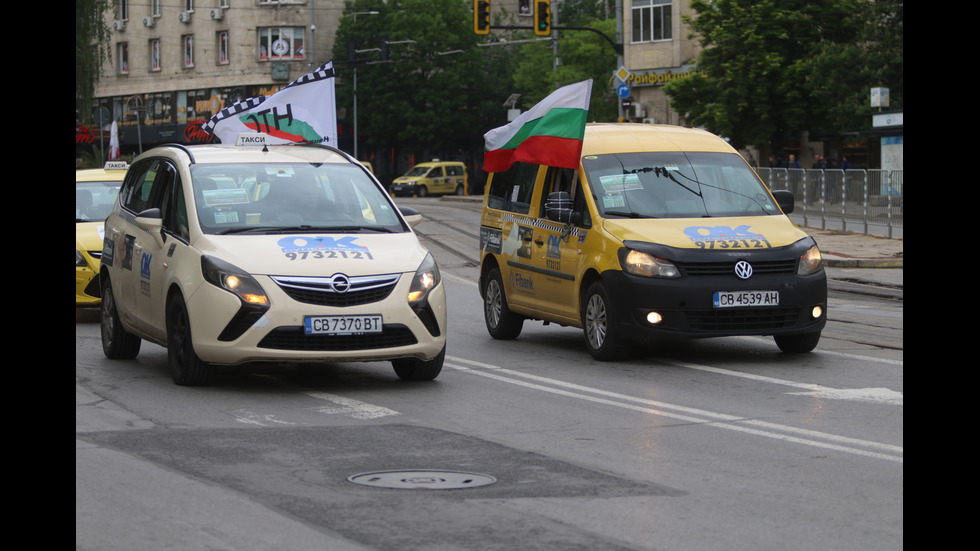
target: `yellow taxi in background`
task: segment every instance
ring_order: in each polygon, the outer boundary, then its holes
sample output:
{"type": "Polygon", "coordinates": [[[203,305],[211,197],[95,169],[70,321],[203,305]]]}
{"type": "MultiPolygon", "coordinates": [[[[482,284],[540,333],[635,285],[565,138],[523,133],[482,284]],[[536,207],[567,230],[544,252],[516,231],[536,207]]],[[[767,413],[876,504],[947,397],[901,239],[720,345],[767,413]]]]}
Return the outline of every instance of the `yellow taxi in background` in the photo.
{"type": "Polygon", "coordinates": [[[438,266],[411,228],[422,219],[418,212],[398,208],[372,173],[341,150],[319,145],[276,145],[263,134],[240,135],[239,144],[155,147],[134,159],[112,213],[107,217],[100,278],[102,287],[101,337],[105,357],[127,360],[138,355],[142,339],[166,347],[173,381],[180,385],[204,385],[211,377],[215,367],[262,363],[390,361],[398,378],[417,381],[434,379],[442,370],[446,347],[446,297],[438,266]]]}
{"type": "Polygon", "coordinates": [[[662,125],[632,124],[588,124],[585,130],[581,160],[577,170],[516,162],[508,171],[490,174],[481,221],[481,285],[486,327],[494,339],[516,339],[525,320],[531,319],[583,328],[585,348],[599,361],[625,357],[633,341],[649,337],[692,338],[769,334],[784,353],[808,352],[816,346],[826,321],[827,283],[816,242],[785,216],[793,210],[793,195],[785,191],[770,192],[741,156],[721,138],[701,130],[662,125]]]}
{"type": "Polygon", "coordinates": [[[391,187],[391,191],[394,196],[413,196],[424,197],[438,194],[443,195],[448,194],[465,195],[467,186],[467,176],[464,163],[433,160],[433,161],[420,163],[411,168],[406,174],[395,179],[391,187]]]}
{"type": "Polygon", "coordinates": [[[76,306],[97,306],[100,302],[100,294],[98,277],[102,250],[104,221],[111,211],[128,167],[127,163],[110,161],[101,169],[85,169],[76,171],[76,306]]]}

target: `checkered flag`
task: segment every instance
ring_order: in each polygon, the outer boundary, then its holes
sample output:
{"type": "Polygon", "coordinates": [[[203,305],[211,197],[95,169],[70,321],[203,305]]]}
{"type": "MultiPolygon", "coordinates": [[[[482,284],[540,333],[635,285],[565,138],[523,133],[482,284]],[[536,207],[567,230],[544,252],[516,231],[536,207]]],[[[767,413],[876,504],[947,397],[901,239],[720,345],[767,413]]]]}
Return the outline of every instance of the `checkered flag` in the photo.
{"type": "Polygon", "coordinates": [[[245,99],[221,110],[202,126],[202,130],[222,143],[235,143],[238,134],[261,132],[269,135],[274,142],[285,143],[301,142],[337,145],[335,94],[334,89],[335,75],[332,61],[294,81],[273,95],[245,99]]]}

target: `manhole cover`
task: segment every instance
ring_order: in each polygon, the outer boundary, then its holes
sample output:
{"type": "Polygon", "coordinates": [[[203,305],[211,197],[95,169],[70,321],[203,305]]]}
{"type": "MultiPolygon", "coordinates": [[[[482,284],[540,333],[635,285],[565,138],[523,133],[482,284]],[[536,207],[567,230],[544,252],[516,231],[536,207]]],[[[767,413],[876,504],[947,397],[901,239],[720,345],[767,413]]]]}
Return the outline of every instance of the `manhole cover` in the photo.
{"type": "Polygon", "coordinates": [[[384,471],[365,473],[350,476],[347,480],[354,483],[367,486],[397,489],[458,489],[478,487],[494,484],[497,479],[488,475],[473,473],[450,471],[414,470],[400,470],[396,471],[384,471]]]}

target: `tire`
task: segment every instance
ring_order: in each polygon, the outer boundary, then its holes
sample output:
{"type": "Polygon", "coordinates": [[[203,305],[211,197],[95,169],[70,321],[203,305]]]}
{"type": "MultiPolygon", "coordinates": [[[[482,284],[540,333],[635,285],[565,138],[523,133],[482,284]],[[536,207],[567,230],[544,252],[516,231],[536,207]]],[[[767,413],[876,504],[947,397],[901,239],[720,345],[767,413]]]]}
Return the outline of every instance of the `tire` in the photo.
{"type": "Polygon", "coordinates": [[[412,381],[429,381],[435,379],[441,372],[444,362],[446,350],[445,345],[438,355],[431,360],[420,360],[416,358],[405,358],[392,361],[392,365],[396,374],[400,379],[412,381]]]}
{"type": "Polygon", "coordinates": [[[590,284],[586,294],[582,315],[582,320],[585,344],[589,352],[597,361],[615,361],[625,357],[630,353],[632,343],[627,339],[620,337],[612,326],[613,316],[609,296],[600,280],[590,284]]]}
{"type": "Polygon", "coordinates": [[[201,360],[195,353],[192,340],[190,322],[186,307],[179,293],[170,298],[167,308],[167,343],[169,364],[171,373],[174,383],[183,386],[193,386],[205,384],[210,380],[214,370],[211,365],[201,360]]]}
{"type": "Polygon", "coordinates": [[[428,191],[426,186],[421,186],[418,188],[417,195],[419,197],[427,197],[428,195],[428,191]]]}
{"type": "Polygon", "coordinates": [[[101,338],[104,355],[110,359],[132,359],[138,355],[141,345],[141,339],[126,332],[120,321],[109,277],[104,277],[102,282],[101,331],[101,338]]]}
{"type": "Polygon", "coordinates": [[[501,275],[498,268],[493,268],[488,273],[484,281],[483,297],[484,301],[484,313],[485,323],[489,333],[494,339],[503,340],[509,340],[517,338],[522,330],[524,318],[511,312],[507,306],[501,275]]]}
{"type": "Polygon", "coordinates": [[[822,332],[818,332],[790,335],[786,335],[774,336],[774,340],[781,351],[792,354],[807,353],[811,352],[817,346],[822,332]]]}
{"type": "Polygon", "coordinates": [[[460,196],[464,196],[465,192],[463,185],[458,185],[455,191],[455,195],[460,196]]]}

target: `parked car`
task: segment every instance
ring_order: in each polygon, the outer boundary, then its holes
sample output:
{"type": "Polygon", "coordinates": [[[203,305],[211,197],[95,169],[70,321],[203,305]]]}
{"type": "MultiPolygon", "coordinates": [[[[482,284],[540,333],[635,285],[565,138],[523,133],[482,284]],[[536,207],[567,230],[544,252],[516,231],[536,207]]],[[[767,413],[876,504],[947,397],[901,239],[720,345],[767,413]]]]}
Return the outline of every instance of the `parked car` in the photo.
{"type": "Polygon", "coordinates": [[[128,167],[126,162],[110,161],[101,169],[90,169],[76,170],[76,307],[98,306],[101,302],[99,281],[100,261],[102,251],[104,220],[111,211],[128,167]]]}

